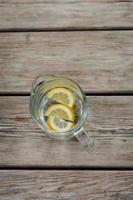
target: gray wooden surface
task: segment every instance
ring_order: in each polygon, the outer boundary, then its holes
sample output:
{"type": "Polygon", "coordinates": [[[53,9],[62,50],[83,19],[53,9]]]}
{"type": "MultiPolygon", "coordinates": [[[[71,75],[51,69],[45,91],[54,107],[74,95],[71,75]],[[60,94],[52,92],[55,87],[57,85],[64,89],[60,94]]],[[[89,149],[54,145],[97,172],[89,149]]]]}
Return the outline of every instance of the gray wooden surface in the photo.
{"type": "Polygon", "coordinates": [[[47,78],[55,75],[68,77],[78,82],[83,89],[88,92],[113,91],[117,92],[118,91],[133,91],[133,41],[133,31],[107,31],[81,32],[61,32],[21,33],[0,33],[0,71],[1,75],[0,82],[0,92],[17,93],[26,92],[30,92],[31,88],[31,84],[34,78],[39,75],[42,74],[47,78]]]}
{"type": "Polygon", "coordinates": [[[133,119],[133,97],[121,96],[87,96],[91,111],[91,115],[87,118],[86,128],[87,132],[94,138],[95,143],[92,149],[84,151],[81,147],[78,141],[74,140],[67,142],[58,142],[48,138],[32,121],[29,112],[29,97],[14,97],[0,97],[0,104],[1,109],[0,118],[0,166],[70,166],[77,166],[96,167],[100,166],[109,167],[133,167],[133,119]]]}
{"type": "Polygon", "coordinates": [[[12,0],[13,1],[7,0],[0,0],[0,29],[32,29],[54,29],[61,28],[74,29],[85,28],[83,29],[92,28],[110,28],[114,27],[118,29],[120,27],[128,28],[133,27],[133,0],[122,1],[124,0],[83,0],[79,1],[73,0],[31,0],[18,0],[20,1],[12,0]]]}
{"type": "Polygon", "coordinates": [[[128,200],[133,200],[133,86],[133,1],[131,0],[62,0],[0,0],[0,200],[128,200]],[[29,113],[29,97],[33,79],[40,74],[44,76],[45,81],[50,77],[61,76],[69,77],[78,82],[86,93],[89,102],[91,113],[86,122],[86,131],[93,137],[95,142],[93,148],[84,150],[75,139],[68,142],[61,142],[50,139],[34,124],[29,113]]]}
{"type": "Polygon", "coordinates": [[[133,200],[129,196],[133,197],[133,192],[132,194],[133,188],[133,172],[129,171],[105,171],[107,172],[99,171],[54,171],[56,170],[50,171],[29,171],[23,170],[25,171],[0,171],[0,199],[5,200],[12,200],[10,199],[17,200],[43,200],[41,199],[48,200],[91,200],[133,200]],[[128,198],[121,198],[125,196],[128,198]]]}

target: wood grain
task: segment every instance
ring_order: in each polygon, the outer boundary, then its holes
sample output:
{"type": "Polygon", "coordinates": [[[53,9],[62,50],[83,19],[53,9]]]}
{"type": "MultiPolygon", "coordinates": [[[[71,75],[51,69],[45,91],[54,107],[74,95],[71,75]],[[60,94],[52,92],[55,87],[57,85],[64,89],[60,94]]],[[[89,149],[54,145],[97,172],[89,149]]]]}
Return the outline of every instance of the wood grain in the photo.
{"type": "Polygon", "coordinates": [[[21,93],[30,92],[31,88],[31,84],[34,78],[39,75],[44,75],[44,79],[50,77],[54,77],[55,75],[69,77],[78,82],[83,89],[87,92],[97,92],[116,91],[125,92],[133,91],[133,31],[116,31],[98,32],[93,31],[91,32],[63,32],[19,33],[1,33],[0,36],[0,91],[2,93],[8,92],[9,93],[21,93]]]}
{"type": "Polygon", "coordinates": [[[43,1],[37,0],[18,0],[20,1],[12,0],[13,1],[7,0],[0,0],[0,29],[30,29],[58,29],[63,28],[67,29],[88,28],[104,28],[117,27],[115,28],[124,27],[133,27],[133,0],[122,1],[124,0],[101,0],[103,1],[95,0],[96,1],[90,0],[84,0],[80,1],[70,0],[52,0],[48,1],[44,0],[43,1]]]}
{"type": "Polygon", "coordinates": [[[92,149],[87,149],[84,151],[77,141],[73,140],[66,142],[56,141],[47,137],[31,120],[29,112],[29,97],[0,97],[0,109],[1,107],[0,117],[0,166],[71,166],[80,166],[91,167],[95,166],[112,167],[133,167],[133,101],[133,97],[123,96],[101,96],[97,97],[91,96],[88,99],[91,111],[91,115],[87,118],[86,128],[87,132],[94,138],[95,143],[92,149]]]}
{"type": "Polygon", "coordinates": [[[16,200],[20,199],[21,200],[30,200],[28,199],[41,200],[43,199],[48,200],[104,200],[102,199],[111,200],[122,200],[122,199],[126,200],[128,198],[117,198],[120,197],[128,197],[129,200],[129,194],[132,200],[133,184],[133,171],[120,171],[122,172],[117,171],[113,172],[114,171],[54,171],[22,171],[15,170],[9,171],[5,171],[0,171],[0,200],[8,200],[12,199],[16,200]]]}

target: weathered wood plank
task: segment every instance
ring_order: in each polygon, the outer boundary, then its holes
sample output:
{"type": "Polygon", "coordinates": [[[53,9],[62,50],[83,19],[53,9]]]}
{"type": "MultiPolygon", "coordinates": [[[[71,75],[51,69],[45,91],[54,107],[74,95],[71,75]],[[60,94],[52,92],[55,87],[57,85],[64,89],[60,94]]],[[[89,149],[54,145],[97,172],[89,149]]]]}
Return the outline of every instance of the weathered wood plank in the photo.
{"type": "Polygon", "coordinates": [[[86,129],[88,133],[95,138],[95,144],[90,152],[84,151],[76,140],[72,140],[68,142],[63,142],[55,141],[45,136],[45,135],[32,121],[29,114],[29,97],[0,97],[0,149],[0,166],[88,166],[92,167],[94,166],[117,167],[133,167],[133,101],[133,97],[123,96],[102,97],[102,96],[97,97],[91,96],[88,99],[91,111],[91,116],[87,119],[86,129]]]}
{"type": "Polygon", "coordinates": [[[132,199],[133,195],[133,171],[120,171],[122,172],[116,171],[114,172],[112,171],[55,171],[57,170],[51,171],[25,171],[27,170],[21,171],[15,170],[9,171],[0,171],[0,200],[8,200],[12,199],[16,200],[20,199],[21,200],[30,200],[28,199],[41,200],[43,199],[48,200],[81,200],[104,200],[102,199],[111,200],[121,200],[132,199]]]}
{"type": "Polygon", "coordinates": [[[96,1],[88,0],[77,1],[69,0],[53,0],[49,1],[31,0],[18,0],[20,1],[12,0],[13,1],[7,0],[0,0],[0,29],[11,29],[22,28],[46,29],[67,28],[71,29],[82,28],[94,28],[127,27],[133,27],[133,0],[122,1],[124,0],[101,0],[103,1],[95,0],[96,1]]]}
{"type": "Polygon", "coordinates": [[[0,33],[0,72],[1,76],[0,81],[0,92],[29,92],[31,89],[31,83],[36,76],[44,74],[46,78],[57,75],[68,77],[70,77],[78,82],[86,92],[113,91],[133,91],[133,31],[112,31],[106,32],[100,31],[102,32],[62,32],[28,33],[0,33]]]}

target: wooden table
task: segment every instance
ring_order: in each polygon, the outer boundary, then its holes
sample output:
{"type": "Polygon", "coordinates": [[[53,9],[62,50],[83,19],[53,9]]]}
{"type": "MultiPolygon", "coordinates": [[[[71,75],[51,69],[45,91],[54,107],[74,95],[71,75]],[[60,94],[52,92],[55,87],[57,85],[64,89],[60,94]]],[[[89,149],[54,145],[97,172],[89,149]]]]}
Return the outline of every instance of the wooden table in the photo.
{"type": "Polygon", "coordinates": [[[133,1],[113,0],[20,0],[0,0],[0,200],[122,200],[133,200],[133,86],[133,1]],[[84,151],[76,140],[72,140],[69,142],[58,142],[46,137],[44,133],[34,124],[29,113],[29,98],[32,82],[35,77],[42,74],[47,78],[58,75],[69,77],[78,82],[86,93],[90,105],[91,115],[87,120],[86,129],[95,139],[95,144],[93,150],[89,152],[84,151]]]}

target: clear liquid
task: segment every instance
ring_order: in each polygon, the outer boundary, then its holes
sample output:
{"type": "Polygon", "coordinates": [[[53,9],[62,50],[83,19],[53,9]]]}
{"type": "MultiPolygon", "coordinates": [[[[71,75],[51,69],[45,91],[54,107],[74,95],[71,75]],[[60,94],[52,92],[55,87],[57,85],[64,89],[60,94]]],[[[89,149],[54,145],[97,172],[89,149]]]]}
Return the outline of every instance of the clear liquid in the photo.
{"type": "MultiPolygon", "coordinates": [[[[42,128],[45,127],[50,130],[51,130],[49,126],[48,125],[48,118],[45,114],[45,111],[51,106],[57,103],[53,101],[46,96],[49,91],[43,95],[39,95],[42,97],[38,98],[37,105],[37,109],[36,107],[37,112],[35,112],[35,116],[38,120],[38,121],[42,128]]],[[[78,123],[81,116],[82,116],[83,110],[83,101],[76,93],[71,90],[67,88],[65,88],[71,91],[75,99],[75,101],[72,109],[74,116],[74,120],[73,127],[68,130],[70,130],[75,127],[78,123]]],[[[66,122],[69,123],[71,122],[66,122]]]]}

